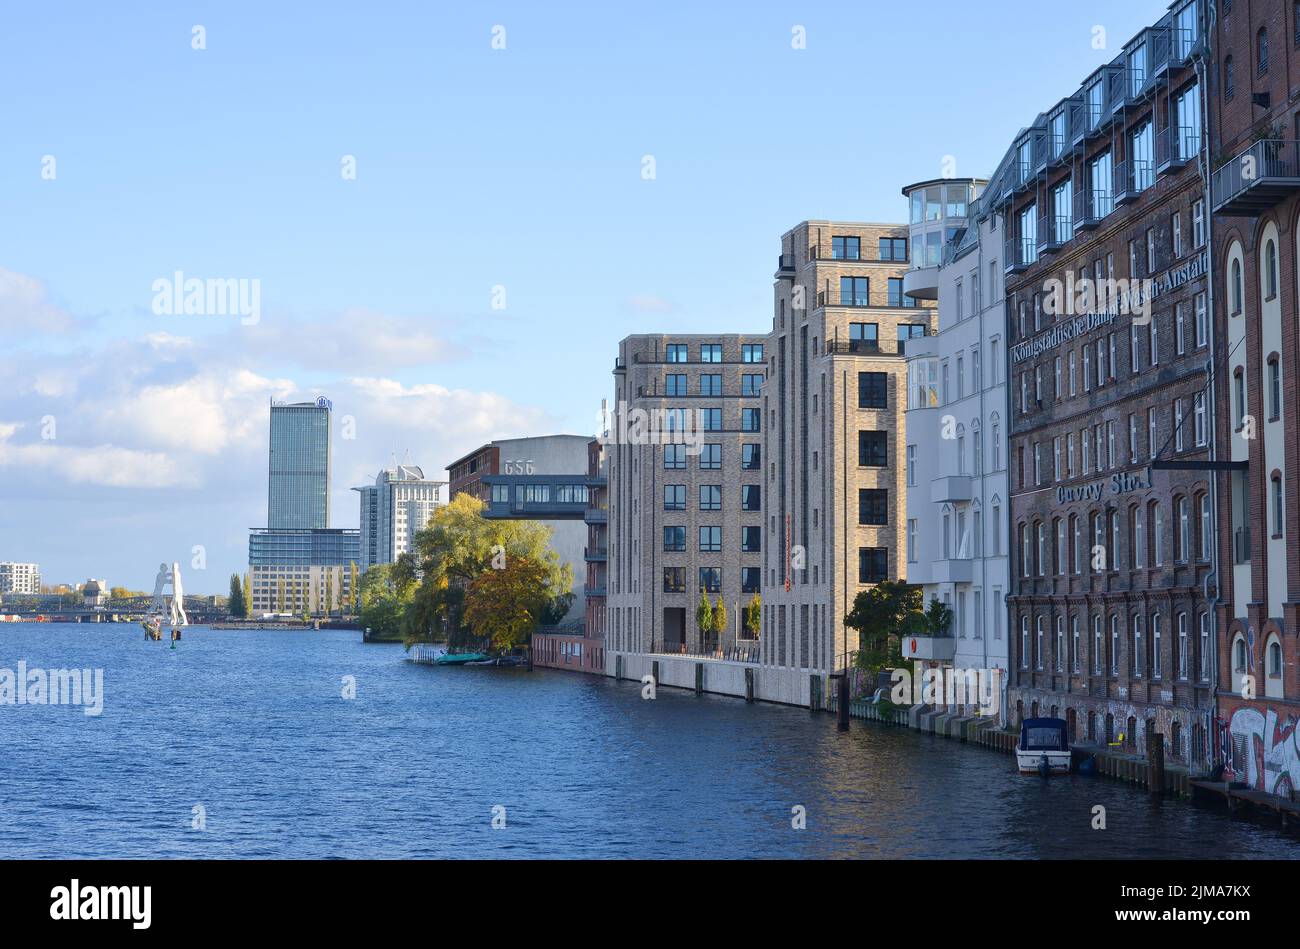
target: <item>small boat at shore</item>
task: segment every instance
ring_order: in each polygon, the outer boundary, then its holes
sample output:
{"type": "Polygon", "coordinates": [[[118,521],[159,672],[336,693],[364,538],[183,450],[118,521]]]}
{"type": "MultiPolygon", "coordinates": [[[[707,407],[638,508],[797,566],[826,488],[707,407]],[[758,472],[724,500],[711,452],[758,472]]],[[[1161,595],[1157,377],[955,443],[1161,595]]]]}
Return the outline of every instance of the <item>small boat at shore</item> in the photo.
{"type": "Polygon", "coordinates": [[[438,665],[490,664],[492,660],[488,655],[478,652],[473,653],[447,654],[437,657],[434,661],[438,665]]]}
{"type": "Polygon", "coordinates": [[[1067,722],[1058,718],[1035,718],[1024,720],[1016,747],[1017,767],[1022,774],[1039,774],[1044,777],[1054,774],[1070,773],[1072,755],[1067,736],[1067,722]]]}

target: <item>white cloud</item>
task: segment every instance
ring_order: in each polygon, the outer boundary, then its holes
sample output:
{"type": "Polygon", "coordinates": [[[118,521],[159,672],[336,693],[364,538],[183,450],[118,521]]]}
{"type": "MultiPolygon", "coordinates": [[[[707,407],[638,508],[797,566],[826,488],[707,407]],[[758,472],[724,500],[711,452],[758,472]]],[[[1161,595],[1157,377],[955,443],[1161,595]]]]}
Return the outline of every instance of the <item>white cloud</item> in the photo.
{"type": "Polygon", "coordinates": [[[267,315],[258,325],[232,331],[235,345],[246,344],[253,355],[282,364],[286,361],[316,370],[385,372],[389,370],[445,362],[466,354],[461,345],[436,332],[438,321],[428,318],[398,317],[362,308],[353,309],[309,321],[279,319],[267,315]]]}
{"type": "Polygon", "coordinates": [[[53,441],[42,441],[17,444],[11,440],[21,423],[0,423],[0,467],[18,467],[33,475],[57,478],[75,484],[91,484],[121,488],[151,488],[192,486],[197,483],[196,472],[179,464],[177,460],[159,452],[139,451],[102,444],[86,447],[63,445],[53,441]]]}
{"type": "Polygon", "coordinates": [[[677,309],[677,305],[665,298],[654,295],[637,295],[628,299],[627,305],[637,312],[660,314],[670,313],[677,309]]]}
{"type": "Polygon", "coordinates": [[[35,278],[0,267],[0,330],[31,334],[64,332],[74,327],[75,322],[70,315],[48,301],[44,284],[35,278]]]}

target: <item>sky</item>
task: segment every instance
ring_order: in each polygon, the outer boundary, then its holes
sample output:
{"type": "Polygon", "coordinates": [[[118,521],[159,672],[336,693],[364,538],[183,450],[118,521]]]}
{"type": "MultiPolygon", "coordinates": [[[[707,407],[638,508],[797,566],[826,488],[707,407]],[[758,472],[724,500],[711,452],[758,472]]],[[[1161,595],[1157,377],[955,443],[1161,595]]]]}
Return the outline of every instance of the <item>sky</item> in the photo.
{"type": "Polygon", "coordinates": [[[805,218],[904,222],[903,185],[932,177],[989,175],[1019,129],[1070,92],[1166,6],[1129,0],[888,3],[866,2],[625,3],[169,2],[6,4],[0,13],[0,492],[0,560],[39,562],[45,583],[108,582],[148,590],[160,561],[180,561],[188,592],[226,593],[231,572],[246,570],[248,527],[265,525],[269,400],[331,397],[335,413],[331,527],[358,526],[357,494],[395,456],[442,480],[448,463],[492,438],[564,432],[594,434],[620,338],[639,332],[761,332],[770,328],[773,273],[781,234],[805,218]],[[166,312],[159,287],[184,279],[239,281],[258,302],[238,313],[166,312]]]}

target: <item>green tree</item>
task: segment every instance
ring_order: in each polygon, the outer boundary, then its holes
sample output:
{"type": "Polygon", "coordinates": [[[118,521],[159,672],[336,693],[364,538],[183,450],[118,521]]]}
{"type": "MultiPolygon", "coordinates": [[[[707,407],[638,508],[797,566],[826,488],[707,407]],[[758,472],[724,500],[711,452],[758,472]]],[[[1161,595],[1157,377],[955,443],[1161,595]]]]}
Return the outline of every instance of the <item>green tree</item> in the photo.
{"type": "Polygon", "coordinates": [[[545,566],[527,558],[513,556],[502,569],[488,569],[471,582],[466,589],[464,605],[464,620],[473,633],[497,650],[508,651],[523,643],[536,625],[551,599],[545,585],[547,571],[545,566]]]}
{"type": "Polygon", "coordinates": [[[230,587],[228,599],[228,611],[231,616],[237,618],[245,618],[248,612],[244,589],[238,573],[232,573],[230,580],[230,587]]]}
{"type": "Polygon", "coordinates": [[[887,580],[859,593],[849,614],[844,617],[844,624],[859,633],[858,652],[855,665],[872,673],[902,664],[900,643],[902,636],[911,634],[920,629],[924,622],[921,606],[923,598],[921,588],[904,582],[887,580]]]}
{"type": "Polygon", "coordinates": [[[701,642],[707,639],[714,630],[714,611],[709,602],[706,591],[702,587],[700,599],[696,609],[696,621],[700,634],[701,642]]]}
{"type": "MultiPolygon", "coordinates": [[[[419,582],[412,602],[405,612],[402,634],[408,643],[431,640],[443,632],[451,649],[463,644],[471,632],[464,619],[467,587],[489,570],[507,569],[512,560],[519,557],[542,567],[542,585],[554,609],[559,609],[561,597],[570,597],[573,580],[572,568],[550,548],[551,530],[540,522],[525,520],[489,520],[482,515],[486,504],[471,495],[461,494],[436,510],[427,527],[415,535],[413,556],[399,570],[419,582]]],[[[560,615],[568,609],[567,601],[560,615]]]]}
{"type": "Polygon", "coordinates": [[[758,638],[761,627],[761,600],[757,592],[743,609],[742,623],[751,638],[758,638]]]}
{"type": "Polygon", "coordinates": [[[370,567],[361,578],[357,593],[360,625],[364,628],[369,628],[374,638],[394,640],[402,638],[404,618],[414,596],[414,586],[410,581],[400,585],[394,578],[394,564],[377,564],[370,567]]]}
{"type": "Polygon", "coordinates": [[[932,597],[923,615],[922,625],[925,632],[932,637],[946,637],[950,635],[953,616],[953,611],[944,603],[937,598],[932,597]]]}
{"type": "Polygon", "coordinates": [[[359,589],[359,579],[357,563],[352,560],[349,565],[349,581],[348,612],[352,615],[357,615],[357,601],[359,589]]]}
{"type": "Polygon", "coordinates": [[[280,578],[277,583],[278,601],[277,612],[286,612],[286,588],[284,579],[280,578]]]}
{"type": "Polygon", "coordinates": [[[713,628],[720,638],[726,634],[728,627],[728,611],[720,593],[716,600],[713,612],[713,628]]]}

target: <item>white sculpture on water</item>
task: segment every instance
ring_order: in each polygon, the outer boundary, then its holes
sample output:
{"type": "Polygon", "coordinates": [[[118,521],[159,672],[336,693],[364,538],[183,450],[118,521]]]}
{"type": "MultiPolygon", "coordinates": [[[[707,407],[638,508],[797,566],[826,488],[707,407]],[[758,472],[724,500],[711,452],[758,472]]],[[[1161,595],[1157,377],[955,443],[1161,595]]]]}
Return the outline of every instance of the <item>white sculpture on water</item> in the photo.
{"type": "Polygon", "coordinates": [[[183,605],[183,591],[180,571],[178,562],[173,562],[170,570],[165,563],[160,563],[149,611],[150,615],[158,616],[172,626],[187,626],[188,621],[183,605]],[[163,591],[166,584],[171,586],[171,596],[166,596],[163,591]]]}

